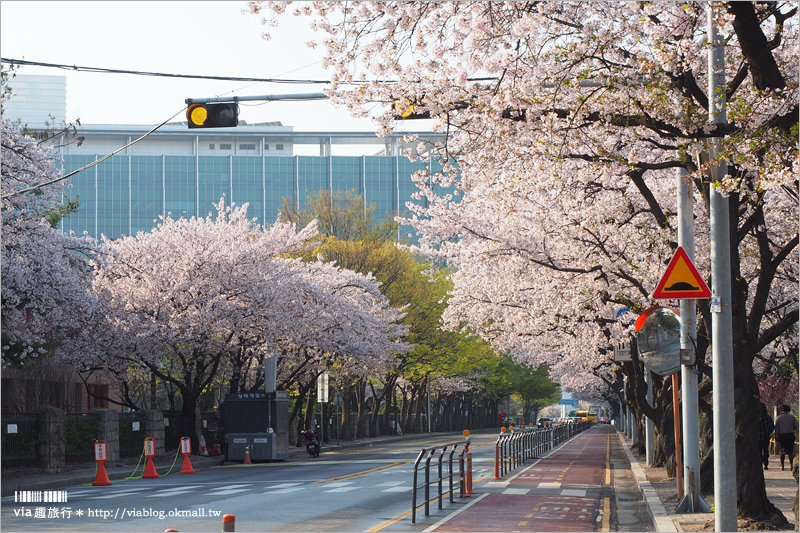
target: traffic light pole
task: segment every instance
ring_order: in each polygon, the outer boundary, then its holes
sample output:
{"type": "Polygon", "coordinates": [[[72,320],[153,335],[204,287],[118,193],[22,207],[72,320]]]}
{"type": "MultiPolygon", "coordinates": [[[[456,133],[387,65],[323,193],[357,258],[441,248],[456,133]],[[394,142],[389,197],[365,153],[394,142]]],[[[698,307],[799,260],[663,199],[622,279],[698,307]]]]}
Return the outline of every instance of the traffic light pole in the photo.
{"type": "Polygon", "coordinates": [[[187,105],[196,104],[239,102],[250,101],[267,101],[294,100],[298,101],[303,100],[321,100],[328,99],[327,95],[323,93],[300,93],[298,94],[272,95],[246,96],[223,97],[201,98],[188,98],[184,101],[187,105]]]}

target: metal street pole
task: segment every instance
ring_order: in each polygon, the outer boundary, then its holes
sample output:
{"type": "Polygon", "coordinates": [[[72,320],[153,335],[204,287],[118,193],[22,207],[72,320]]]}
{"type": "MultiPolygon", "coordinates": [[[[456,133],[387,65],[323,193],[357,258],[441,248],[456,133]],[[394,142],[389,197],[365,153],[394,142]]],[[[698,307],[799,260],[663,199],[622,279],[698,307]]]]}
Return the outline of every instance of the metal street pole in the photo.
{"type": "MultiPolygon", "coordinates": [[[[732,351],[732,324],[729,223],[728,200],[715,187],[727,173],[727,165],[718,161],[720,150],[720,137],[710,139],[709,159],[716,162],[711,169],[710,208],[712,320],[712,369],[714,386],[713,393],[714,471],[715,532],[737,532],[736,465],[733,370],[732,351]]],[[[710,1],[707,6],[709,80],[708,81],[709,119],[714,124],[727,124],[725,94],[726,90],[725,67],[725,50],[714,20],[717,10],[710,1]]]]}
{"type": "MultiPolygon", "coordinates": [[[[645,417],[646,431],[646,461],[648,466],[653,463],[654,455],[654,425],[652,419],[645,417]]],[[[653,401],[652,377],[649,369],[645,364],[645,382],[647,386],[646,398],[648,405],[652,407],[653,401]]]]}
{"type": "MultiPolygon", "coordinates": [[[[700,493],[700,458],[699,435],[698,374],[693,365],[681,364],[681,372],[683,455],[685,474],[683,478],[683,496],[676,509],[676,513],[710,512],[710,508],[700,493]]],[[[678,243],[693,263],[695,254],[692,185],[684,168],[678,168],[676,174],[678,197],[677,207],[678,217],[678,243]]],[[[681,326],[681,351],[688,350],[694,355],[694,340],[696,336],[696,303],[694,299],[681,299],[680,304],[681,326]]]]}

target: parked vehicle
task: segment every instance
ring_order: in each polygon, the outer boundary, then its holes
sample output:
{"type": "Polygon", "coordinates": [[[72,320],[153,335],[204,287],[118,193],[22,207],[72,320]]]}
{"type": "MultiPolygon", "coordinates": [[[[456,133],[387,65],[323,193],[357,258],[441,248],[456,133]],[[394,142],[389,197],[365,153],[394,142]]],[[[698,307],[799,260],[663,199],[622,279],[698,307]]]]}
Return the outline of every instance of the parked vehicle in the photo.
{"type": "Polygon", "coordinates": [[[306,449],[309,454],[313,457],[319,457],[320,453],[320,443],[315,434],[313,430],[310,429],[303,432],[303,437],[306,444],[306,449]]]}
{"type": "Polygon", "coordinates": [[[542,428],[546,427],[550,427],[552,424],[552,419],[548,417],[540,417],[537,421],[537,427],[542,428]]]}

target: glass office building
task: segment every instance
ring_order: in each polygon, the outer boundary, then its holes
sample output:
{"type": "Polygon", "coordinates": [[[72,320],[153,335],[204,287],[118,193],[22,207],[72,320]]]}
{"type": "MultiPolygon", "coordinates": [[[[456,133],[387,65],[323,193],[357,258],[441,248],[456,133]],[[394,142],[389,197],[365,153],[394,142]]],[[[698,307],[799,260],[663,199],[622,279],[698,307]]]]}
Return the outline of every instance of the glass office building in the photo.
{"type": "MultiPolygon", "coordinates": [[[[406,204],[416,189],[411,176],[419,170],[439,171],[441,167],[436,161],[410,161],[404,154],[407,148],[402,135],[380,139],[372,132],[296,132],[280,123],[244,124],[225,130],[189,130],[184,123],[167,125],[102,162],[70,177],[69,198],[79,202],[78,209],[60,222],[62,231],[115,238],[153,229],[159,216],[185,217],[206,216],[214,210],[213,205],[224,195],[227,203],[248,204],[248,216],[263,224],[274,223],[286,197],[302,209],[308,197],[324,189],[335,193],[353,190],[363,198],[365,209],[371,204],[376,205],[375,216],[380,219],[407,213],[406,204]],[[332,155],[344,145],[352,152],[356,148],[375,155],[332,155]],[[319,155],[294,155],[298,151],[319,151],[319,155]]],[[[63,138],[60,153],[65,173],[81,168],[134,141],[150,130],[151,126],[89,125],[80,127],[78,133],[85,138],[80,145],[63,138]]],[[[420,136],[430,142],[442,141],[441,137],[426,133],[420,136]]],[[[406,240],[412,228],[404,226],[397,237],[406,240]]]]}

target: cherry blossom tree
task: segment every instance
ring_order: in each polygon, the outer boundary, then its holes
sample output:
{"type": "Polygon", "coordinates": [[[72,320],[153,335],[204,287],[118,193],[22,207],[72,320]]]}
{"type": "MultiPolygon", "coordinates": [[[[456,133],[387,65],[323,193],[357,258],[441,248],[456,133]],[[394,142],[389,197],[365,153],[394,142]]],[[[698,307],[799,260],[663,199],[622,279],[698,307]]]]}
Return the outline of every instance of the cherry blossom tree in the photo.
{"type": "MultiPolygon", "coordinates": [[[[762,470],[749,458],[757,456],[756,428],[758,389],[752,363],[777,341],[796,347],[797,298],[798,50],[797,4],[714,3],[714,20],[726,38],[728,125],[708,125],[706,2],[375,2],[251,3],[251,10],[273,25],[286,10],[312,17],[326,51],[325,65],[331,70],[330,98],[360,116],[373,116],[383,133],[395,129],[397,116],[430,116],[435,130],[449,134],[432,152],[410,155],[442,158],[445,171],[435,176],[418,175],[419,195],[428,201],[409,206],[420,237],[420,252],[458,267],[445,321],[454,329],[466,324],[499,348],[531,363],[549,363],[565,389],[600,397],[620,377],[611,361],[612,341],[631,333],[613,317],[624,306],[640,312],[654,303],[651,295],[676,245],[676,171],[683,168],[694,187],[696,264],[707,274],[710,241],[708,203],[712,185],[727,195],[731,214],[734,376],[737,441],[737,496],[740,517],[786,521],[766,497],[762,470]],[[706,143],[711,136],[724,137],[722,155],[730,170],[722,183],[710,185],[706,143]],[[436,194],[431,184],[457,184],[459,198],[436,194]]],[[[711,315],[707,302],[699,301],[698,350],[706,357],[711,338],[711,315]]],[[[644,395],[640,373],[626,366],[635,395],[644,395]]],[[[704,367],[701,396],[712,390],[711,373],[704,367]]]]}
{"type": "Polygon", "coordinates": [[[296,259],[284,259],[281,255],[300,250],[316,232],[314,223],[297,232],[292,225],[277,223],[263,230],[246,216],[246,206],[226,207],[221,199],[217,214],[202,218],[181,219],[163,218],[153,231],[102,242],[103,260],[98,262],[93,291],[103,309],[95,327],[86,329],[81,352],[89,356],[83,362],[86,368],[120,371],[129,366],[147,368],[161,380],[179,388],[183,401],[183,430],[195,441],[198,435],[197,400],[234,355],[244,347],[251,356],[264,360],[270,341],[287,354],[296,354],[301,347],[332,357],[345,357],[366,367],[407,348],[401,339],[405,329],[397,324],[403,313],[390,307],[371,277],[344,270],[331,263],[305,263],[296,259]]]}
{"type": "Polygon", "coordinates": [[[65,234],[53,228],[50,222],[62,209],[62,196],[67,182],[46,185],[60,177],[61,171],[56,168],[56,155],[53,150],[41,147],[35,139],[23,133],[23,127],[3,118],[0,133],[2,157],[0,161],[2,200],[2,319],[3,365],[30,366],[40,355],[51,354],[63,339],[81,327],[82,320],[93,304],[87,290],[92,268],[87,259],[92,256],[93,244],[90,239],[65,234]]]}

